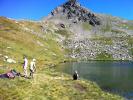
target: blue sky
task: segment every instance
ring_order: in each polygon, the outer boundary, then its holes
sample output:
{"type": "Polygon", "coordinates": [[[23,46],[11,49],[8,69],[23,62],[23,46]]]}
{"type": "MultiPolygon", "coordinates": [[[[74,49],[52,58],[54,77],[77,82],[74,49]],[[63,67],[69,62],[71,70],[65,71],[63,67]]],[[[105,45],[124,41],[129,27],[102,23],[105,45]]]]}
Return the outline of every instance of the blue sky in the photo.
{"type": "MultiPolygon", "coordinates": [[[[39,20],[43,18],[43,17],[48,15],[53,9],[59,5],[60,5],[66,1],[68,0],[0,0],[0,16],[3,16],[16,19],[26,19],[39,20]]],[[[108,14],[113,16],[117,16],[123,18],[131,20],[133,20],[133,0],[79,0],[79,1],[83,7],[84,6],[94,12],[99,13],[108,14]]]]}

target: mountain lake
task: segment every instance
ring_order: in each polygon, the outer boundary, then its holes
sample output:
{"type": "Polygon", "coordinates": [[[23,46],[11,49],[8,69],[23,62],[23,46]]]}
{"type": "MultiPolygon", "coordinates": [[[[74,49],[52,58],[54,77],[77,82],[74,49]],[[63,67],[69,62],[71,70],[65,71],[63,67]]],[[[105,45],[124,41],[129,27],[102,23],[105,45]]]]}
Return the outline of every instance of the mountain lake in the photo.
{"type": "Polygon", "coordinates": [[[105,91],[120,95],[128,99],[133,99],[133,62],[127,61],[89,61],[85,62],[76,62],[66,63],[60,64],[57,68],[58,71],[66,73],[71,75],[73,74],[75,70],[77,70],[80,77],[88,80],[96,82],[101,88],[102,89],[105,91]]]}

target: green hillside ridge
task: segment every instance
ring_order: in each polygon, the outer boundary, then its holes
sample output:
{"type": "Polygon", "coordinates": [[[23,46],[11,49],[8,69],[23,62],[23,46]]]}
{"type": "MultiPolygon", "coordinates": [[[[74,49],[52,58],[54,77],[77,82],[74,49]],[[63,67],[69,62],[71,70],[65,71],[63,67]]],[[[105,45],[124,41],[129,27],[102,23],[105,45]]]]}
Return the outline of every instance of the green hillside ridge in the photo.
{"type": "MultiPolygon", "coordinates": [[[[123,98],[119,96],[112,94],[104,92],[93,82],[87,81],[82,79],[77,81],[72,81],[71,76],[61,73],[57,72],[54,68],[54,66],[59,64],[60,63],[71,60],[67,55],[68,51],[67,49],[63,47],[60,41],[62,38],[63,40],[65,36],[68,37],[63,33],[59,33],[63,31],[58,31],[58,27],[56,27],[53,23],[51,27],[51,22],[47,22],[47,25],[44,23],[40,22],[24,21],[20,21],[12,20],[2,17],[0,17],[0,74],[8,71],[11,69],[15,69],[20,72],[23,72],[22,69],[23,56],[26,55],[29,61],[31,61],[33,57],[37,59],[37,71],[35,75],[34,79],[25,79],[20,77],[13,80],[5,79],[0,79],[0,100],[55,100],[87,100],[91,99],[95,100],[99,100],[99,98],[105,100],[123,100],[123,98]],[[9,63],[5,61],[4,60],[4,56],[7,56],[12,59],[16,61],[16,63],[9,63]],[[46,31],[43,30],[44,26],[46,30],[46,31]],[[45,25],[47,26],[46,28],[45,25]]],[[[68,30],[68,34],[72,35],[70,34],[68,30]]]]}

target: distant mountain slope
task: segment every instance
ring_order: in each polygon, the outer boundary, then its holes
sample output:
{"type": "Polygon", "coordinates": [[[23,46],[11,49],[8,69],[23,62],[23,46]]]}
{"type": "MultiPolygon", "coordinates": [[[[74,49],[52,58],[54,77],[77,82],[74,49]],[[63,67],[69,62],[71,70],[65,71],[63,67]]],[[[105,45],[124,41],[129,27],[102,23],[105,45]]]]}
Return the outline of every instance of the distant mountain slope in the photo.
{"type": "Polygon", "coordinates": [[[78,2],[74,2],[70,0],[62,5],[53,10],[49,16],[42,20],[37,22],[38,21],[27,21],[23,20],[19,21],[9,19],[2,17],[0,17],[0,42],[1,40],[0,49],[1,55],[0,59],[4,59],[2,57],[6,55],[17,60],[24,55],[27,55],[32,58],[33,57],[39,57],[43,59],[47,56],[47,60],[51,60],[58,58],[61,60],[65,57],[81,60],[133,60],[133,22],[107,15],[98,14],[94,13],[86,8],[82,7],[78,2]],[[11,49],[7,49],[10,48],[11,46],[11,49]]]}
{"type": "MultiPolygon", "coordinates": [[[[42,63],[45,62],[45,64],[49,64],[54,62],[56,64],[57,61],[64,61],[65,57],[65,51],[62,47],[61,49],[61,44],[58,43],[58,40],[60,40],[60,35],[53,33],[56,31],[56,27],[53,24],[47,23],[47,27],[45,23],[45,30],[43,29],[42,22],[24,21],[19,21],[8,19],[4,17],[0,17],[0,65],[6,64],[5,60],[5,56],[7,56],[12,59],[13,59],[17,62],[21,62],[22,59],[25,54],[28,58],[35,58],[40,61],[39,65],[42,66],[42,63]],[[52,27],[52,31],[51,29],[52,27]]],[[[14,67],[14,64],[13,65],[14,67]]]]}
{"type": "Polygon", "coordinates": [[[70,57],[83,60],[132,60],[133,58],[133,25],[132,21],[128,21],[120,18],[107,15],[99,14],[94,13],[86,8],[82,7],[76,0],[69,0],[69,1],[58,7],[51,12],[51,13],[45,20],[54,22],[56,24],[62,24],[64,25],[66,29],[70,30],[73,34],[64,41],[64,45],[68,50],[69,48],[70,54],[69,52],[70,57]]]}

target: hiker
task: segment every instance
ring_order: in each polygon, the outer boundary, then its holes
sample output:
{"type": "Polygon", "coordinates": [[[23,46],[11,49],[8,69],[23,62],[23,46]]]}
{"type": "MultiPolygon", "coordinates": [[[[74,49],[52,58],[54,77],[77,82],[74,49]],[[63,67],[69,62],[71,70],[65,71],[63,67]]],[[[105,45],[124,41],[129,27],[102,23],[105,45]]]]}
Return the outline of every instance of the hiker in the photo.
{"type": "Polygon", "coordinates": [[[36,59],[33,59],[30,63],[30,77],[33,78],[33,74],[36,70],[36,63],[35,65],[36,59]]]}
{"type": "Polygon", "coordinates": [[[23,68],[24,72],[24,77],[27,77],[27,71],[28,61],[25,55],[24,60],[23,68]]]}
{"type": "Polygon", "coordinates": [[[78,72],[76,70],[73,75],[73,80],[77,80],[79,77],[78,72]]]}

